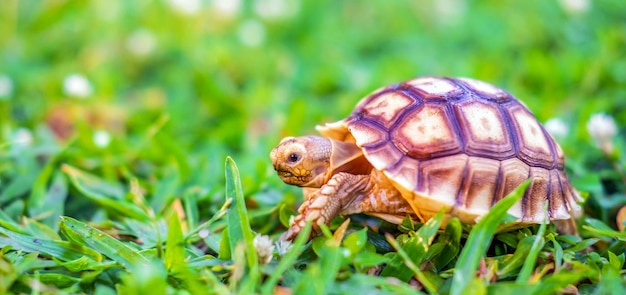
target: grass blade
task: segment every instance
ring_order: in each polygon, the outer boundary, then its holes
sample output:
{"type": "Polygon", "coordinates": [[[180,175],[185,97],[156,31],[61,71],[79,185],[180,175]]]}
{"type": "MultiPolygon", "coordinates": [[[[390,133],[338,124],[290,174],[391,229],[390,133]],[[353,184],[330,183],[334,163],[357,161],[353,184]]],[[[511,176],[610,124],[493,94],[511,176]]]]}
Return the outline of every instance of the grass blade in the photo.
{"type": "Polygon", "coordinates": [[[102,261],[100,254],[87,247],[65,241],[47,240],[13,232],[0,226],[0,233],[8,237],[8,239],[2,238],[0,236],[0,249],[10,245],[14,247],[14,249],[29,252],[39,252],[44,253],[62,261],[71,261],[87,256],[97,261],[102,261]]]}
{"type": "Polygon", "coordinates": [[[529,255],[528,254],[531,250],[535,240],[536,240],[536,237],[528,236],[519,241],[517,245],[514,253],[510,257],[503,261],[500,268],[498,269],[497,274],[499,278],[505,278],[510,277],[516,275],[515,271],[520,269],[523,265],[529,255]]]}
{"type": "MultiPolygon", "coordinates": [[[[546,229],[547,223],[545,222],[541,224],[535,239],[528,255],[520,272],[516,281],[520,283],[527,281],[530,277],[535,267],[537,258],[539,253],[545,244],[545,240],[544,235],[546,229]]],[[[547,219],[547,208],[548,203],[546,201],[545,213],[545,219],[547,219]]]]}
{"type": "Polygon", "coordinates": [[[510,295],[527,294],[537,286],[528,283],[510,282],[501,282],[496,284],[491,284],[487,286],[487,294],[510,295]]]}
{"type": "Polygon", "coordinates": [[[118,214],[143,221],[149,220],[148,214],[137,205],[123,199],[124,193],[120,187],[107,183],[100,179],[94,176],[68,165],[63,165],[62,169],[69,177],[72,183],[83,195],[107,209],[118,214]]]}
{"type": "Polygon", "coordinates": [[[508,209],[520,199],[524,194],[531,180],[527,180],[519,186],[510,194],[495,204],[487,214],[473,227],[456,263],[450,294],[455,295],[463,294],[465,289],[471,282],[475,276],[474,273],[480,261],[481,257],[485,254],[498,227],[501,221],[506,217],[508,209]]]}
{"type": "Polygon", "coordinates": [[[68,185],[66,177],[58,170],[53,173],[57,161],[54,158],[42,171],[33,187],[28,203],[28,209],[30,216],[36,216],[40,215],[40,221],[53,228],[55,231],[58,230],[58,218],[64,214],[64,205],[68,192],[68,185]],[[48,188],[46,185],[51,178],[51,182],[48,188]]]}
{"type": "MultiPolygon", "coordinates": [[[[572,265],[572,270],[567,272],[563,271],[545,277],[540,283],[536,285],[535,289],[527,293],[535,295],[550,294],[555,294],[569,285],[574,284],[586,278],[594,277],[598,274],[590,267],[578,262],[577,262],[572,265]]],[[[617,294],[624,294],[622,293],[614,293],[617,294]]]]}
{"type": "Polygon", "coordinates": [[[185,240],[188,240],[192,238],[196,235],[203,230],[208,230],[210,226],[214,224],[217,221],[226,215],[228,211],[228,209],[232,204],[232,199],[228,198],[219,210],[208,220],[199,225],[186,234],[185,235],[185,240]]]}
{"type": "Polygon", "coordinates": [[[308,265],[307,269],[293,289],[293,294],[329,294],[342,263],[342,252],[346,249],[341,249],[338,243],[332,240],[326,240],[323,247],[320,250],[320,254],[319,259],[316,263],[308,265]]]}
{"type": "Polygon", "coordinates": [[[162,261],[156,259],[151,261],[145,260],[141,262],[128,265],[127,269],[128,271],[120,275],[121,283],[116,284],[117,293],[122,294],[167,294],[168,283],[167,271],[162,261]]]}
{"type": "Polygon", "coordinates": [[[440,212],[423,225],[420,229],[415,232],[410,232],[408,240],[402,244],[401,249],[396,247],[398,253],[382,271],[380,276],[393,276],[403,281],[408,281],[415,273],[408,264],[411,263],[418,266],[422,261],[440,226],[443,220],[443,211],[440,212]],[[403,257],[401,253],[406,253],[407,257],[403,257]]]}
{"type": "Polygon", "coordinates": [[[406,267],[411,270],[420,283],[425,287],[429,294],[437,294],[437,286],[429,280],[419,268],[413,262],[411,258],[398,243],[394,238],[387,234],[387,239],[390,243],[397,251],[398,257],[402,258],[406,267]]]}
{"type": "Polygon", "coordinates": [[[184,240],[180,220],[178,216],[174,210],[169,218],[168,225],[168,233],[166,242],[165,257],[165,263],[168,270],[172,271],[176,271],[180,268],[184,266],[184,251],[185,253],[184,240]]]}
{"type": "Polygon", "coordinates": [[[441,269],[452,261],[456,257],[461,248],[461,244],[462,228],[459,218],[451,218],[448,222],[444,231],[440,236],[440,241],[444,246],[442,252],[434,258],[434,262],[437,269],[441,269]]]}
{"type": "Polygon", "coordinates": [[[237,167],[232,158],[227,157],[225,165],[226,191],[226,200],[231,199],[232,203],[226,215],[228,228],[228,235],[231,254],[234,254],[238,243],[244,242],[245,246],[245,251],[247,266],[252,276],[258,276],[258,260],[256,251],[253,243],[254,235],[250,227],[249,216],[245,205],[245,201],[239,172],[237,167]]]}
{"type": "Polygon", "coordinates": [[[197,200],[200,196],[200,190],[197,186],[193,188],[186,191],[183,197],[183,201],[185,212],[186,220],[190,229],[196,228],[198,224],[199,216],[197,200]]]}
{"type": "Polygon", "coordinates": [[[416,295],[425,294],[425,293],[418,291],[415,287],[400,281],[390,280],[386,277],[382,277],[356,273],[344,281],[338,281],[334,284],[336,288],[332,294],[377,294],[400,295],[416,295]]]}
{"type": "Polygon", "coordinates": [[[61,217],[60,227],[61,231],[67,238],[76,243],[88,246],[92,248],[124,266],[127,269],[132,269],[133,265],[147,263],[147,260],[139,253],[127,245],[105,233],[89,225],[69,217],[61,217]]]}
{"type": "Polygon", "coordinates": [[[582,226],[585,230],[594,235],[601,236],[605,236],[612,237],[626,243],[626,232],[620,232],[616,231],[610,227],[606,224],[598,220],[591,218],[585,218],[585,222],[586,224],[582,226]]]}

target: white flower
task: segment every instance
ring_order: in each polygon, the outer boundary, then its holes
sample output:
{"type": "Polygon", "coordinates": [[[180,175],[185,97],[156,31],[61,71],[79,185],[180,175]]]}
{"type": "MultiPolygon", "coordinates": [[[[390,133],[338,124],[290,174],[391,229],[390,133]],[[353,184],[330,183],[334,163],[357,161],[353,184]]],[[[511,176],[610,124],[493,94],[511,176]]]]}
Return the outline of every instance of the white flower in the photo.
{"type": "Polygon", "coordinates": [[[8,98],[12,95],[13,91],[13,83],[10,77],[9,77],[5,75],[0,75],[0,98],[8,98]]]}
{"type": "Polygon", "coordinates": [[[228,16],[233,16],[238,14],[241,8],[241,0],[213,0],[212,3],[213,8],[219,12],[220,14],[228,16]]]}
{"type": "Polygon", "coordinates": [[[153,34],[149,30],[145,29],[138,29],[129,36],[126,41],[126,46],[129,51],[138,56],[146,56],[153,52],[156,47],[156,40],[153,34]]]}
{"type": "Polygon", "coordinates": [[[64,91],[66,95],[71,96],[82,98],[85,98],[91,95],[93,91],[92,87],[89,81],[83,75],[77,74],[70,74],[64,79],[63,86],[64,91]]]}
{"type": "Polygon", "coordinates": [[[613,137],[617,134],[617,126],[613,118],[609,115],[602,113],[597,113],[592,115],[587,123],[587,129],[589,133],[594,140],[597,146],[604,152],[608,154],[612,153],[613,149],[613,145],[612,141],[613,137]]]}
{"type": "Polygon", "coordinates": [[[110,144],[111,140],[111,136],[107,131],[101,130],[99,130],[94,132],[93,137],[93,141],[96,146],[100,148],[104,148],[108,146],[110,144]]]}
{"type": "Polygon", "coordinates": [[[617,127],[615,122],[613,118],[609,115],[602,113],[596,113],[591,116],[587,124],[587,129],[591,136],[595,139],[603,140],[601,139],[611,138],[617,134],[617,127]]]}
{"type": "Polygon", "coordinates": [[[273,256],[274,246],[269,236],[257,234],[253,241],[254,246],[257,252],[259,262],[265,264],[269,263],[273,256]]]}
{"type": "Polygon", "coordinates": [[[276,247],[277,254],[282,257],[283,256],[289,251],[292,246],[292,243],[289,241],[283,240],[281,239],[277,241],[275,245],[276,247]]]}
{"type": "Polygon", "coordinates": [[[239,39],[243,44],[247,46],[254,47],[261,45],[265,39],[265,27],[259,22],[255,20],[247,20],[241,24],[238,30],[238,35],[239,39]]]}
{"type": "Polygon", "coordinates": [[[32,145],[33,141],[34,141],[33,136],[30,130],[25,128],[18,128],[14,133],[12,137],[12,139],[14,146],[19,147],[27,147],[32,145]]]}
{"type": "Polygon", "coordinates": [[[566,11],[573,14],[583,13],[588,11],[590,7],[590,3],[591,4],[589,0],[559,0],[559,2],[562,8],[566,11]]]}
{"type": "Polygon", "coordinates": [[[198,232],[198,236],[203,239],[205,239],[209,237],[210,233],[211,232],[207,229],[203,229],[198,232]]]}
{"type": "Polygon", "coordinates": [[[168,0],[169,4],[176,10],[177,10],[182,13],[188,14],[189,15],[198,13],[200,11],[202,4],[201,0],[168,0]]]}
{"type": "Polygon", "coordinates": [[[558,118],[552,118],[548,120],[547,120],[544,125],[545,128],[548,132],[550,134],[554,137],[558,139],[560,139],[564,138],[568,135],[569,131],[568,127],[562,119],[558,118]]]}
{"type": "Polygon", "coordinates": [[[292,16],[298,11],[299,7],[299,2],[291,0],[256,0],[254,3],[254,9],[257,15],[265,19],[276,19],[287,18],[292,16]]]}
{"type": "Polygon", "coordinates": [[[436,16],[436,20],[441,23],[446,24],[451,24],[458,23],[463,15],[465,14],[466,8],[466,0],[440,0],[436,1],[433,1],[434,7],[434,12],[436,16]]]}

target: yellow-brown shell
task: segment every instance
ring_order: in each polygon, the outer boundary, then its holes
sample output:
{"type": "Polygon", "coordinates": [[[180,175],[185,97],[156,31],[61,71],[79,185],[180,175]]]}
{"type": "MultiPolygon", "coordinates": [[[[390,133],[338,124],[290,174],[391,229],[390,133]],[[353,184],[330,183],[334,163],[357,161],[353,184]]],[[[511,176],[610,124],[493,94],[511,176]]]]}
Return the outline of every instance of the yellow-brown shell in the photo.
{"type": "Polygon", "coordinates": [[[508,211],[522,223],[541,223],[544,219],[544,206],[548,201],[548,217],[553,220],[567,219],[580,214],[579,195],[571,185],[564,170],[564,157],[560,147],[526,107],[509,93],[484,82],[462,78],[423,77],[411,80],[381,89],[363,99],[347,119],[318,128],[323,135],[340,140],[356,142],[374,168],[383,171],[410,204],[415,212],[423,218],[428,218],[444,207],[450,215],[457,216],[464,222],[474,222],[476,218],[483,215],[496,203],[528,178],[532,181],[522,200],[508,211]]]}

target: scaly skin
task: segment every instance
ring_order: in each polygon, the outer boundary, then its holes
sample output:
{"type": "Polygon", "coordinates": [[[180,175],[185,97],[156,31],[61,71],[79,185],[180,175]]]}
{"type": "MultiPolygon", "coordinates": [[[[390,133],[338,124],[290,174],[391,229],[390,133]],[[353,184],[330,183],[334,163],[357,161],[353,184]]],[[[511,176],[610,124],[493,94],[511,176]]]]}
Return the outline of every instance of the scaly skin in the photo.
{"type": "Polygon", "coordinates": [[[318,190],[308,195],[306,201],[300,206],[298,215],[290,221],[290,229],[281,236],[281,239],[288,240],[293,240],[304,227],[307,221],[312,221],[312,235],[316,235],[320,233],[320,224],[327,224],[345,208],[358,195],[365,193],[371,189],[371,185],[369,185],[369,175],[354,175],[342,172],[332,176],[330,180],[318,190]]]}

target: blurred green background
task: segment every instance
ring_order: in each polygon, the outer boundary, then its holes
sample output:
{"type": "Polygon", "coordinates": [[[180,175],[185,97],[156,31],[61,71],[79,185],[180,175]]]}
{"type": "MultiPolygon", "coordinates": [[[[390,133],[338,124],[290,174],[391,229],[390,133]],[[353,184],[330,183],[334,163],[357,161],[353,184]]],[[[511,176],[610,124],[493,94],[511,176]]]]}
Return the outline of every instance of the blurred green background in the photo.
{"type": "MultiPolygon", "coordinates": [[[[589,1],[581,0],[542,1],[467,1],[461,0],[417,1],[246,0],[78,1],[46,0],[36,1],[1,0],[0,11],[0,117],[2,128],[2,155],[0,165],[0,207],[16,218],[28,210],[28,196],[46,166],[55,171],[64,162],[109,180],[124,183],[137,177],[156,210],[190,189],[197,189],[213,211],[222,202],[213,197],[222,195],[224,158],[229,154],[239,163],[247,195],[254,195],[251,208],[257,203],[275,206],[286,195],[287,203],[294,203],[299,191],[284,185],[274,176],[267,154],[282,137],[314,132],[314,125],[345,118],[359,99],[381,86],[424,75],[473,77],[498,85],[522,99],[543,123],[550,118],[561,118],[569,132],[559,138],[567,155],[575,187],[608,195],[621,191],[619,172],[594,173],[614,165],[593,144],[585,126],[592,113],[603,112],[614,117],[618,126],[624,126],[626,115],[626,0],[589,1]],[[608,180],[614,187],[608,190],[601,185],[608,180]]],[[[65,207],[65,214],[92,218],[97,211],[84,210],[90,202],[77,200],[65,207]]]]}

